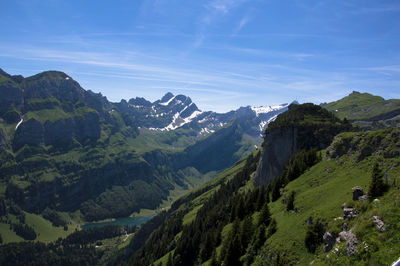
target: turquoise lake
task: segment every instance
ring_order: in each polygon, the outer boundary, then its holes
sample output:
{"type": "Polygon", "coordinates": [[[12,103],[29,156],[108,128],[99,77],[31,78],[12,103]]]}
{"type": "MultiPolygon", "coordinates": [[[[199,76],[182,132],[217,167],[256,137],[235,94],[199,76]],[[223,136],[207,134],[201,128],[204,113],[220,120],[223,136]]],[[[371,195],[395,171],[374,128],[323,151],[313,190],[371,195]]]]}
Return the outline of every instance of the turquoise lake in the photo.
{"type": "Polygon", "coordinates": [[[132,226],[134,225],[139,226],[143,224],[155,216],[153,215],[149,216],[141,217],[130,217],[118,218],[113,221],[106,222],[92,223],[85,224],[80,227],[83,229],[92,228],[96,227],[100,227],[110,225],[116,225],[121,226],[128,225],[132,226]]]}

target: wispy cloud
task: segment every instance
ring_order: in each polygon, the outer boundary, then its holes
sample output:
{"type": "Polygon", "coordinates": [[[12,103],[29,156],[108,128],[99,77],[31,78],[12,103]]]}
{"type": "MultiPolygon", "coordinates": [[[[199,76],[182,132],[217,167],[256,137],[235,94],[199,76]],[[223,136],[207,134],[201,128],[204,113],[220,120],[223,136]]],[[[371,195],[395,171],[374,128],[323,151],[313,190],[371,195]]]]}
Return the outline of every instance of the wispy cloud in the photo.
{"type": "Polygon", "coordinates": [[[400,4],[395,4],[391,5],[383,5],[375,7],[361,7],[354,10],[350,10],[351,12],[359,14],[377,13],[396,12],[400,12],[400,4]]]}
{"type": "Polygon", "coordinates": [[[221,13],[226,14],[232,9],[246,2],[245,0],[213,0],[209,2],[207,6],[208,7],[217,11],[221,13]]]}

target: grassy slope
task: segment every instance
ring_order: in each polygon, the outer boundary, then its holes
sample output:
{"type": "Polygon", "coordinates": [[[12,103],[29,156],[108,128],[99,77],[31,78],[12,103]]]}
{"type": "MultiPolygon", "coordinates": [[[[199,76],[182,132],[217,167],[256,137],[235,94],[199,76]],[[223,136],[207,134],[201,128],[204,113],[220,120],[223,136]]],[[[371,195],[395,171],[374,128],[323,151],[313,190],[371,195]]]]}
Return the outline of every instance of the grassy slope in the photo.
{"type": "Polygon", "coordinates": [[[381,97],[372,95],[368,93],[362,93],[354,92],[346,97],[342,99],[328,104],[323,107],[328,110],[335,113],[340,119],[346,118],[350,120],[358,120],[367,119],[379,115],[384,114],[389,112],[400,108],[400,100],[385,100],[381,97]]]}
{"type": "MultiPolygon", "coordinates": [[[[43,218],[42,216],[25,212],[26,216],[25,221],[26,224],[34,228],[35,232],[37,233],[37,237],[35,241],[39,241],[48,243],[49,242],[57,240],[60,237],[64,238],[68,235],[75,231],[78,225],[74,225],[68,224],[68,231],[64,231],[63,227],[56,227],[51,224],[51,222],[43,218]]],[[[0,232],[3,238],[3,243],[14,242],[20,242],[25,240],[17,235],[13,231],[9,229],[9,225],[4,223],[0,223],[0,232]]]]}
{"type": "MultiPolygon", "coordinates": [[[[328,225],[328,230],[334,228],[334,218],[343,216],[341,206],[344,202],[348,205],[352,205],[357,204],[352,201],[352,192],[351,188],[355,186],[361,186],[367,192],[370,180],[372,165],[377,159],[381,161],[383,171],[387,169],[388,179],[388,183],[392,184],[394,179],[396,179],[396,183],[400,182],[399,176],[400,172],[400,158],[385,159],[376,153],[366,158],[360,162],[357,162],[358,153],[351,155],[345,155],[337,159],[332,159],[326,158],[310,169],[300,177],[288,184],[285,188],[285,192],[296,191],[295,205],[299,212],[287,212],[286,207],[282,202],[282,197],[275,202],[270,204],[270,209],[273,217],[277,220],[278,228],[277,232],[267,241],[268,249],[283,251],[286,257],[303,264],[307,264],[314,259],[314,255],[307,252],[304,246],[304,240],[307,226],[306,221],[310,216],[317,217],[321,217],[328,225]]],[[[381,202],[381,209],[396,209],[398,214],[399,209],[398,205],[394,208],[388,207],[387,204],[392,204],[390,199],[394,196],[395,192],[393,191],[386,196],[386,200],[381,202]]],[[[392,131],[365,132],[364,137],[373,139],[379,136],[388,136],[392,131]]],[[[346,138],[359,139],[361,134],[357,133],[345,133],[340,135],[346,138]]],[[[387,256],[384,263],[391,263],[397,255],[395,256],[387,256]]],[[[365,234],[367,229],[361,228],[357,231],[361,234],[365,234]]],[[[380,251],[382,253],[389,252],[384,245],[380,251]]],[[[349,225],[356,225],[357,228],[359,217],[349,225]]],[[[393,220],[388,213],[381,216],[393,220]]],[[[399,239],[400,235],[397,230],[397,235],[391,238],[399,239]]],[[[372,214],[368,213],[363,216],[371,218],[372,214]]],[[[396,191],[398,188],[391,188],[396,191]]],[[[370,226],[367,230],[371,230],[370,226]]]]}
{"type": "MultiPolygon", "coordinates": [[[[326,260],[326,254],[320,256],[322,245],[316,254],[309,253],[304,246],[304,240],[307,226],[306,221],[310,216],[322,218],[326,225],[326,229],[331,231],[338,228],[333,218],[344,216],[341,207],[343,203],[350,205],[359,204],[352,201],[352,187],[361,186],[367,192],[373,163],[380,159],[382,169],[387,170],[389,185],[395,178],[398,185],[400,181],[400,158],[383,158],[382,154],[393,147],[393,145],[386,148],[378,154],[374,153],[360,162],[356,161],[360,153],[358,152],[331,159],[327,155],[322,161],[311,168],[298,178],[287,185],[284,190],[284,194],[292,191],[296,191],[295,202],[295,207],[298,211],[286,211],[286,207],[282,202],[283,197],[269,205],[272,216],[277,222],[277,232],[265,242],[262,252],[277,251],[285,255],[286,259],[304,265],[314,260],[320,265],[336,264],[334,260],[326,260]]],[[[400,237],[396,218],[400,216],[399,208],[400,204],[400,197],[396,186],[382,199],[378,209],[370,207],[367,211],[348,224],[351,227],[355,226],[358,238],[362,235],[371,235],[367,241],[376,247],[381,247],[374,254],[380,258],[379,262],[392,263],[398,254],[393,249],[400,237]],[[384,221],[395,225],[389,233],[380,234],[371,224],[370,218],[377,213],[384,221]],[[365,227],[365,220],[369,221],[365,227]]],[[[189,209],[182,222],[187,224],[194,220],[196,214],[202,204],[218,187],[218,181],[227,180],[243,167],[243,162],[227,170],[221,174],[214,180],[197,189],[209,186],[211,188],[190,201],[189,209]]],[[[360,147],[364,146],[363,139],[368,144],[370,139],[374,139],[379,136],[391,139],[391,133],[396,131],[382,130],[377,132],[355,133],[342,133],[338,138],[347,138],[360,143],[360,147]]],[[[232,224],[227,224],[222,231],[222,238],[226,237],[232,229],[232,224]]],[[[351,263],[347,257],[342,255],[340,261],[337,256],[331,256],[345,264],[351,263]]],[[[167,254],[155,262],[155,266],[161,261],[165,266],[168,258],[167,254]]],[[[249,181],[242,189],[251,189],[253,181],[249,181]]],[[[256,260],[253,265],[263,265],[262,260],[256,260]]],[[[256,221],[259,213],[255,212],[252,219],[256,221]]],[[[221,249],[221,245],[217,250],[217,256],[221,249]]],[[[209,261],[204,264],[209,265],[209,261]]]]}
{"type": "Polygon", "coordinates": [[[313,167],[298,179],[290,183],[285,189],[296,192],[295,203],[295,207],[299,209],[298,213],[286,211],[286,207],[280,199],[270,205],[271,212],[277,221],[278,227],[278,231],[267,241],[271,249],[283,250],[290,256],[300,258],[300,264],[306,263],[312,260],[313,255],[307,252],[304,246],[304,239],[307,226],[306,223],[307,218],[311,216],[318,216],[330,221],[335,218],[343,215],[341,205],[345,202],[351,202],[352,187],[359,185],[366,188],[369,181],[369,162],[364,162],[355,167],[354,161],[343,158],[337,161],[335,160],[324,160],[313,167]]]}

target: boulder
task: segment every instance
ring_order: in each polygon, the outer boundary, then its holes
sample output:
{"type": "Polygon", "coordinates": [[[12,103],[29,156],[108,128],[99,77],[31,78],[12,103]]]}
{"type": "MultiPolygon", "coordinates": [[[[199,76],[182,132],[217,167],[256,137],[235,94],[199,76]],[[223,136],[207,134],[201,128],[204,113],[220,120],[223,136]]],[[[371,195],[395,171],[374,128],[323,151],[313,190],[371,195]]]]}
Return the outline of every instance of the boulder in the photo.
{"type": "Polygon", "coordinates": [[[336,242],[338,243],[346,241],[346,246],[347,256],[351,256],[355,254],[357,252],[358,240],[356,236],[353,232],[352,230],[348,231],[344,231],[340,232],[338,237],[336,238],[336,242]]]}
{"type": "Polygon", "coordinates": [[[373,222],[375,226],[380,232],[384,232],[385,231],[385,227],[384,223],[380,218],[379,216],[373,216],[373,222]]]}
{"type": "Polygon", "coordinates": [[[351,256],[355,254],[357,252],[358,240],[355,234],[350,230],[347,235],[346,247],[347,255],[347,256],[351,256]]]}
{"type": "Polygon", "coordinates": [[[325,232],[323,236],[323,240],[324,246],[322,252],[325,253],[330,251],[334,245],[336,240],[335,238],[329,231],[325,232]]]}
{"type": "Polygon", "coordinates": [[[360,197],[364,195],[364,191],[363,190],[360,186],[357,186],[352,188],[353,194],[353,201],[355,201],[359,200],[360,197]]]}
{"type": "Polygon", "coordinates": [[[353,208],[343,208],[343,212],[344,214],[343,218],[346,219],[352,219],[356,217],[357,215],[357,211],[353,208]]]}
{"type": "Polygon", "coordinates": [[[364,195],[358,198],[359,201],[366,202],[368,200],[367,195],[364,195]]]}
{"type": "Polygon", "coordinates": [[[346,222],[344,222],[343,225],[343,231],[347,231],[348,230],[348,226],[346,222]]]}

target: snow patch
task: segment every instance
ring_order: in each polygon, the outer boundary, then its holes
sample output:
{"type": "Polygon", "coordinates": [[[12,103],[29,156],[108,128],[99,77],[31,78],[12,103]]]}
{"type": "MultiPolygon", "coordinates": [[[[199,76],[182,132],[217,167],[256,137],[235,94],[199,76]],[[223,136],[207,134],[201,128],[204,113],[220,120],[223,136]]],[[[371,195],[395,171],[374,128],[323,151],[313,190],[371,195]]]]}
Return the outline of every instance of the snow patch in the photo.
{"type": "Polygon", "coordinates": [[[176,96],[174,96],[170,98],[167,102],[163,103],[160,102],[159,104],[164,106],[168,106],[170,102],[174,99],[175,99],[176,96]]]}
{"type": "Polygon", "coordinates": [[[17,124],[15,128],[16,131],[17,129],[23,121],[23,118],[21,118],[21,119],[17,124]]]}
{"type": "Polygon", "coordinates": [[[263,114],[268,113],[273,111],[277,111],[282,109],[288,106],[288,104],[280,104],[282,105],[273,106],[269,106],[251,107],[251,108],[256,114],[257,118],[259,115],[259,114],[263,114]]]}
{"type": "Polygon", "coordinates": [[[271,122],[275,121],[278,116],[279,115],[274,115],[274,116],[269,119],[268,118],[267,124],[271,123],[271,122]]]}
{"type": "Polygon", "coordinates": [[[262,134],[265,128],[265,126],[274,121],[275,121],[278,116],[278,115],[279,114],[275,115],[270,118],[266,121],[261,121],[259,125],[260,132],[261,132],[260,136],[264,136],[262,134]]]}
{"type": "Polygon", "coordinates": [[[202,128],[199,134],[203,135],[201,134],[207,134],[215,132],[215,130],[213,130],[206,128],[202,128]]]}
{"type": "Polygon", "coordinates": [[[188,117],[184,119],[181,117],[179,112],[175,114],[174,115],[171,123],[167,126],[163,128],[149,128],[149,130],[167,131],[174,130],[190,122],[199,115],[203,113],[200,111],[195,111],[188,117]]]}
{"type": "Polygon", "coordinates": [[[259,125],[259,130],[262,132],[264,128],[267,124],[269,122],[265,121],[261,121],[259,125]]]}

